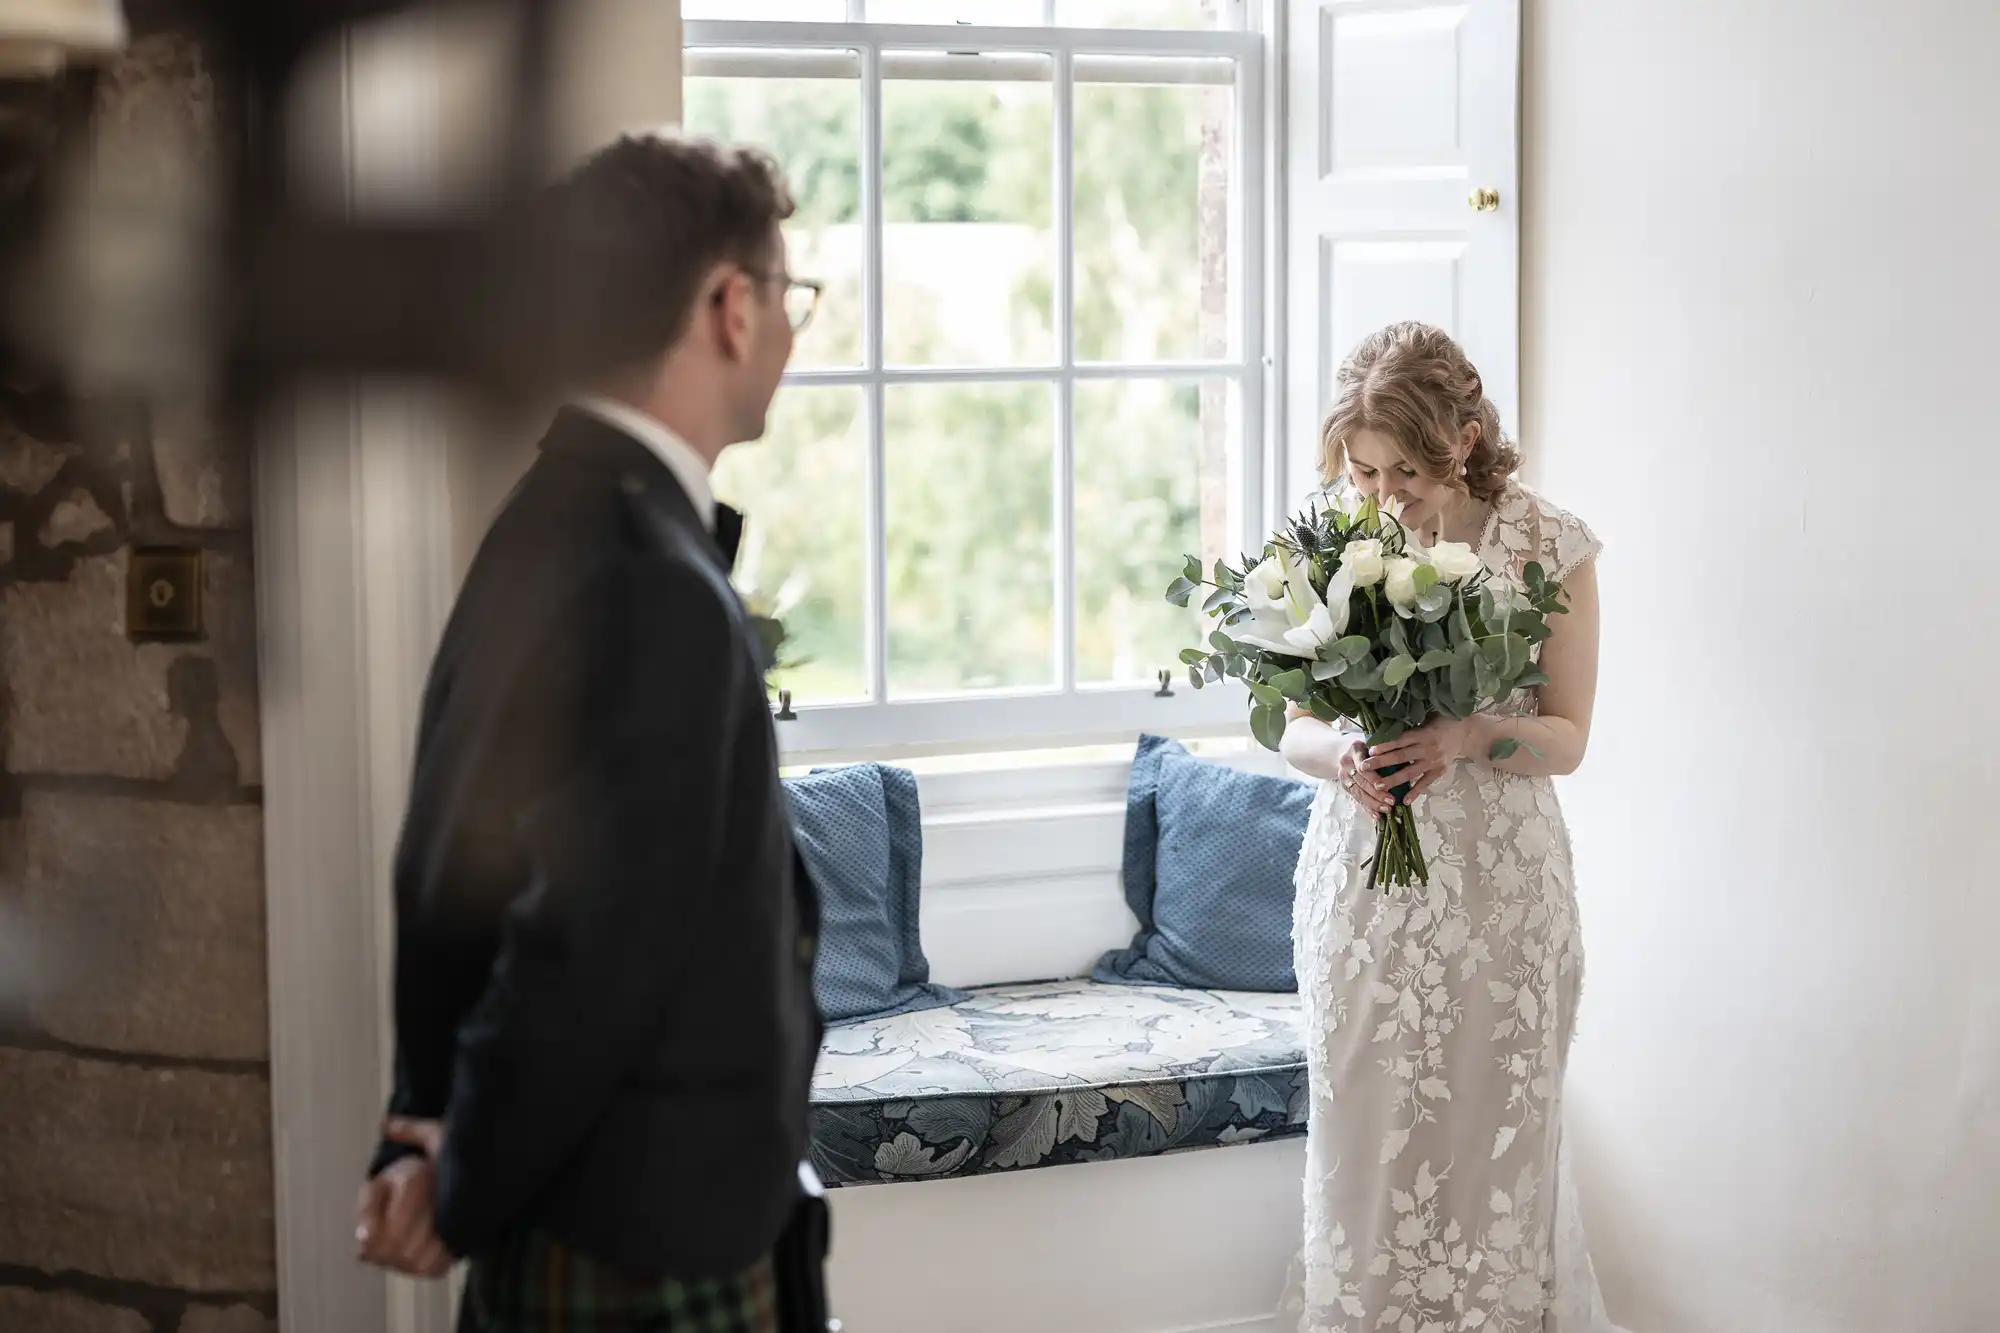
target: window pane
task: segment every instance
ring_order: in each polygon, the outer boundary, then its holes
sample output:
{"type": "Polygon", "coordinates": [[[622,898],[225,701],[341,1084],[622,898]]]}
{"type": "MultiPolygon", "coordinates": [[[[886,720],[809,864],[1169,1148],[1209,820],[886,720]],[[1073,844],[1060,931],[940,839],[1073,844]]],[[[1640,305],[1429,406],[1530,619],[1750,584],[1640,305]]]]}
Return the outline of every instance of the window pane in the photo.
{"type": "Polygon", "coordinates": [[[1055,361],[1051,319],[1054,236],[1051,219],[1052,63],[1045,57],[889,53],[884,60],[883,133],[885,358],[892,364],[941,365],[1051,364],[1055,361]]]}
{"type": "Polygon", "coordinates": [[[1074,109],[1075,313],[1076,356],[1081,361],[1140,362],[1223,358],[1230,354],[1229,245],[1234,118],[1233,65],[1227,60],[1094,59],[1079,59],[1074,109]]]}
{"type": "Polygon", "coordinates": [[[846,0],[681,0],[681,17],[685,20],[758,20],[825,22],[846,20],[846,0]]]}
{"type": "Polygon", "coordinates": [[[993,26],[1041,26],[1043,18],[1042,0],[865,0],[864,16],[868,22],[916,24],[967,24],[993,26]]]}
{"type": "Polygon", "coordinates": [[[756,146],[770,153],[781,166],[799,207],[785,228],[790,273],[827,284],[813,321],[796,343],[794,366],[858,366],[862,356],[862,230],[860,224],[860,60],[853,52],[743,52],[690,50],[684,88],[684,120],[688,132],[756,146]],[[748,72],[760,64],[797,71],[800,77],[756,77],[748,72]]]}
{"type": "Polygon", "coordinates": [[[1241,27],[1242,0],[1057,0],[1056,19],[1062,26],[1096,28],[1211,29],[1241,27]]]}
{"type": "Polygon", "coordinates": [[[893,697],[1054,684],[1053,502],[1053,388],[1046,384],[890,386],[886,391],[887,600],[889,689],[893,697]]]}
{"type": "Polygon", "coordinates": [[[732,448],[723,455],[714,474],[718,496],[747,515],[734,581],[755,610],[780,616],[790,636],[779,657],[801,663],[774,673],[773,684],[791,689],[798,705],[865,699],[867,693],[865,603],[867,433],[862,395],[858,389],[787,386],[776,397],[764,440],[732,448]]]}
{"type": "Polygon", "coordinates": [[[1236,518],[1241,434],[1233,384],[1226,380],[1079,381],[1075,391],[1076,662],[1078,684],[1153,684],[1161,667],[1182,675],[1178,652],[1200,644],[1204,631],[1197,598],[1186,611],[1172,606],[1163,597],[1189,554],[1198,554],[1208,569],[1218,557],[1234,559],[1240,544],[1236,518]]]}

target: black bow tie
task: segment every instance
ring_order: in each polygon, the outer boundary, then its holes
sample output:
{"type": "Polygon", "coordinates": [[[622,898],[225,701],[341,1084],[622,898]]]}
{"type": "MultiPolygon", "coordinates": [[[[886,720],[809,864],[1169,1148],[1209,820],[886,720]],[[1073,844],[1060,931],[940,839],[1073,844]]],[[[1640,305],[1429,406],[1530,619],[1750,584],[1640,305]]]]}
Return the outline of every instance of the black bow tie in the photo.
{"type": "Polygon", "coordinates": [[[726,566],[733,568],[741,542],[744,526],[743,514],[726,505],[717,504],[715,511],[715,527],[714,538],[725,559],[726,566]]]}

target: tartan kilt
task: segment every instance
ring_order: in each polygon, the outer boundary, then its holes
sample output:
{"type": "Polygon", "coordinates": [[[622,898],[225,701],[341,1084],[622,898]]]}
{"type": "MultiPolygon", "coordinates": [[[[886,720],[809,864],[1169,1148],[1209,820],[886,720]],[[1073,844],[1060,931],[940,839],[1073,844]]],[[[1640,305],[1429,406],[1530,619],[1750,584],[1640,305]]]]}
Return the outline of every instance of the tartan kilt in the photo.
{"type": "Polygon", "coordinates": [[[464,1297],[470,1325],[487,1333],[780,1333],[774,1264],[769,1255],[733,1277],[706,1279],[639,1279],[568,1247],[542,1233],[530,1232],[471,1264],[464,1297]]]}

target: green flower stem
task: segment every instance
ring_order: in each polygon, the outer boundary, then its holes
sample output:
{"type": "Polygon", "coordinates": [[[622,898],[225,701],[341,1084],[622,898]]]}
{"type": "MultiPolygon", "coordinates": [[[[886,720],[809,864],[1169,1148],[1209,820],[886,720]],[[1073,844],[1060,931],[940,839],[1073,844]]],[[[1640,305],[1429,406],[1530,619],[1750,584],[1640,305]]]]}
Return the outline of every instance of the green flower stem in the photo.
{"type": "Polygon", "coordinates": [[[1377,851],[1371,860],[1370,891],[1379,887],[1384,891],[1396,887],[1418,887],[1428,882],[1428,872],[1412,808],[1400,805],[1377,820],[1377,851]]]}

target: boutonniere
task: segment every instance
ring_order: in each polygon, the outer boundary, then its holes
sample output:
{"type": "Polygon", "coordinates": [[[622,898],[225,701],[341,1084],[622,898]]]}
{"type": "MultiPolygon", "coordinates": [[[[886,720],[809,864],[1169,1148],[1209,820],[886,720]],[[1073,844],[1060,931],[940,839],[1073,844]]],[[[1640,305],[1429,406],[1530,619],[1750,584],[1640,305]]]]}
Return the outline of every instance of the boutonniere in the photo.
{"type": "Polygon", "coordinates": [[[811,660],[795,652],[787,653],[787,645],[792,641],[783,616],[799,601],[799,593],[792,588],[796,580],[790,580],[773,596],[751,588],[738,590],[756,637],[761,662],[765,673],[767,692],[775,688],[774,677],[777,673],[796,670],[811,660]]]}
{"type": "Polygon", "coordinates": [[[810,578],[804,570],[793,570],[772,593],[764,589],[761,530],[752,526],[738,558],[734,582],[756,637],[768,695],[776,689],[774,675],[804,666],[809,659],[785,651],[791,637],[784,620],[805,596],[810,578]]]}

